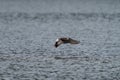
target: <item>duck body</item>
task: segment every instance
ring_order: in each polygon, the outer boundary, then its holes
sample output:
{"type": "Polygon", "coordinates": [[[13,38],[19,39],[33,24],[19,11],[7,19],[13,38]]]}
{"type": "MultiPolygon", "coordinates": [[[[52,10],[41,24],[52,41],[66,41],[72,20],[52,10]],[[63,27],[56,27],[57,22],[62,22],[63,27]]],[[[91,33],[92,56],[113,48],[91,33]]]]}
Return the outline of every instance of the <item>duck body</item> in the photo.
{"type": "Polygon", "coordinates": [[[63,37],[64,38],[60,38],[56,39],[55,45],[54,45],[56,48],[62,44],[68,44],[66,43],[75,44],[79,44],[81,42],[76,40],[75,40],[71,38],[67,38],[63,37]]]}

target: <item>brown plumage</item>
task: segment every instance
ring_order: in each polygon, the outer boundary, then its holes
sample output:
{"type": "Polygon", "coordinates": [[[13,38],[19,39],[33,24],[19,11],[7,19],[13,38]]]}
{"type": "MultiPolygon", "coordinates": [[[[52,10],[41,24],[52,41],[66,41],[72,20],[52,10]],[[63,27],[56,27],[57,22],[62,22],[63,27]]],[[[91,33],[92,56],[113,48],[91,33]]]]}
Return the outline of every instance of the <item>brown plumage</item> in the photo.
{"type": "Polygon", "coordinates": [[[79,44],[81,42],[70,38],[58,38],[58,40],[57,38],[54,46],[56,47],[56,48],[62,44],[70,43],[71,44],[79,44]]]}

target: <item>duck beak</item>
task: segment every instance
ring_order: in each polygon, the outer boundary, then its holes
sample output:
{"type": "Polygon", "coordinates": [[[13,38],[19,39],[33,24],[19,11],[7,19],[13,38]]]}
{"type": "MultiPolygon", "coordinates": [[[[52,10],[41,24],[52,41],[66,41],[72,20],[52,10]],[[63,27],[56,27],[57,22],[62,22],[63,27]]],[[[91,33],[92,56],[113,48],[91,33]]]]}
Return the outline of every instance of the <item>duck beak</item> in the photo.
{"type": "Polygon", "coordinates": [[[58,47],[58,43],[56,42],[54,46],[57,48],[58,47]]]}

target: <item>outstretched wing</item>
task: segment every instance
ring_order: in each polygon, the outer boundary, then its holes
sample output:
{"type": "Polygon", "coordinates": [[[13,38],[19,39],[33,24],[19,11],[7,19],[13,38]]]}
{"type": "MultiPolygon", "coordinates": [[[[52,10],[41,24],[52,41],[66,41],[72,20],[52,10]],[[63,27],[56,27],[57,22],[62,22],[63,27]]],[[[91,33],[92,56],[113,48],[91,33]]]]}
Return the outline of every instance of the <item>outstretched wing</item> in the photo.
{"type": "Polygon", "coordinates": [[[70,38],[70,40],[69,38],[70,44],[79,44],[81,42],[70,38]]]}

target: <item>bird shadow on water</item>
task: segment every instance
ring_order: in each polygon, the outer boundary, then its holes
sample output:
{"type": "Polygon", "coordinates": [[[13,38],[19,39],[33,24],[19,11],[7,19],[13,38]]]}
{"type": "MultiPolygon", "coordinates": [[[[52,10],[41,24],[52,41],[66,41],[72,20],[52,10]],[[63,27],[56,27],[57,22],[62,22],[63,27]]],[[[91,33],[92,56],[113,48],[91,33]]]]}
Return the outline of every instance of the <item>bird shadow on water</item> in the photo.
{"type": "Polygon", "coordinates": [[[78,52],[72,52],[72,50],[63,50],[65,51],[61,51],[57,52],[61,54],[58,55],[55,55],[53,56],[55,60],[80,60],[87,61],[95,59],[97,60],[97,58],[89,56],[90,55],[86,55],[86,52],[82,51],[78,52]]]}
{"type": "Polygon", "coordinates": [[[87,61],[98,61],[100,59],[98,58],[87,56],[55,56],[54,59],[59,60],[74,60],[87,61]]]}

